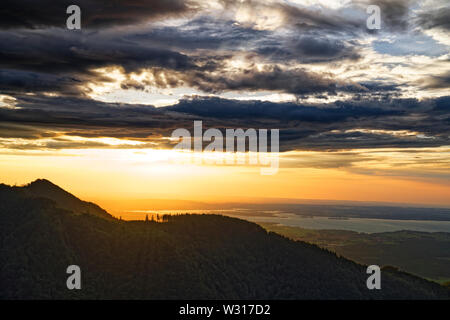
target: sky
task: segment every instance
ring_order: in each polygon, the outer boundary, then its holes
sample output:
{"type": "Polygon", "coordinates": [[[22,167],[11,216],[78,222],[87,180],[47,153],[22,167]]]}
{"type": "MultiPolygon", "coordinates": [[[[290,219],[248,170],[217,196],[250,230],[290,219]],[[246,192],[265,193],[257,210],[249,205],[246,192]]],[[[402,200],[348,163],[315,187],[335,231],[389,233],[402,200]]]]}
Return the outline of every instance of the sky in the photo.
{"type": "Polygon", "coordinates": [[[0,183],[24,184],[38,178],[46,178],[84,199],[103,202],[114,199],[177,199],[201,201],[243,201],[247,198],[323,199],[394,202],[450,206],[450,3],[446,0],[261,0],[257,1],[237,0],[121,0],[41,1],[3,0],[0,30],[0,183]],[[216,161],[237,155],[217,152],[196,154],[173,150],[178,141],[171,136],[174,129],[185,128],[191,132],[195,120],[201,120],[205,129],[279,129],[279,169],[275,175],[261,175],[260,166],[246,163],[223,164],[216,161]],[[81,30],[68,30],[66,8],[73,3],[81,8],[81,30]],[[379,30],[369,30],[366,26],[368,5],[380,6],[381,25],[379,30]]]}

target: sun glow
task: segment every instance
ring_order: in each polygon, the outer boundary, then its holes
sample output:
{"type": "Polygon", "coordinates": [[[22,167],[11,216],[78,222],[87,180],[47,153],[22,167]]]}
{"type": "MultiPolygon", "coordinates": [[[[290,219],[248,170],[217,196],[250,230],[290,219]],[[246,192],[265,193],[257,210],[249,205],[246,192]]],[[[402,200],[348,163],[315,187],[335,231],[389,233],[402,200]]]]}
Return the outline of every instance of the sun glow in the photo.
{"type": "MultiPolygon", "coordinates": [[[[381,201],[440,204],[449,205],[450,191],[448,180],[450,148],[417,148],[413,150],[389,149],[350,150],[337,152],[295,151],[280,154],[280,168],[277,174],[270,176],[260,175],[260,165],[249,165],[248,161],[242,164],[237,163],[227,164],[226,159],[234,158],[236,154],[213,152],[200,153],[142,147],[142,142],[108,138],[92,138],[70,137],[70,142],[97,142],[108,146],[100,148],[77,148],[21,150],[3,148],[0,157],[2,183],[23,184],[38,178],[46,178],[85,199],[99,202],[108,206],[112,199],[127,201],[131,199],[172,199],[219,202],[232,201],[245,201],[241,198],[260,198],[327,199],[344,200],[381,201]]],[[[113,205],[106,209],[114,210],[113,205]]]]}

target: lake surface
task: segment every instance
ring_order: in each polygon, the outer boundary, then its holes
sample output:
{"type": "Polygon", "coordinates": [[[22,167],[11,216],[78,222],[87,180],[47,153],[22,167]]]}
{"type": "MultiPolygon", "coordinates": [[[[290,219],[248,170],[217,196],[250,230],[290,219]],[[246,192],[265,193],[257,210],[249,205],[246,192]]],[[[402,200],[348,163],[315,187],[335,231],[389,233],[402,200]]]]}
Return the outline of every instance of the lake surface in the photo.
{"type": "Polygon", "coordinates": [[[368,233],[387,232],[403,230],[407,230],[427,232],[450,232],[450,221],[434,221],[412,220],[371,219],[359,218],[337,219],[325,217],[304,217],[296,215],[293,215],[289,217],[251,217],[247,219],[256,222],[272,222],[287,226],[301,227],[308,229],[326,229],[345,230],[368,233]]]}
{"type": "Polygon", "coordinates": [[[185,213],[194,214],[199,214],[203,213],[210,214],[219,214],[236,217],[255,222],[269,222],[287,226],[299,227],[309,229],[326,229],[345,230],[368,233],[389,232],[403,230],[407,230],[427,232],[450,232],[450,221],[403,220],[383,219],[355,218],[343,218],[317,217],[307,217],[295,214],[278,211],[257,211],[248,209],[234,208],[236,209],[202,210],[143,210],[127,211],[127,219],[144,219],[146,215],[181,214],[185,213]]]}

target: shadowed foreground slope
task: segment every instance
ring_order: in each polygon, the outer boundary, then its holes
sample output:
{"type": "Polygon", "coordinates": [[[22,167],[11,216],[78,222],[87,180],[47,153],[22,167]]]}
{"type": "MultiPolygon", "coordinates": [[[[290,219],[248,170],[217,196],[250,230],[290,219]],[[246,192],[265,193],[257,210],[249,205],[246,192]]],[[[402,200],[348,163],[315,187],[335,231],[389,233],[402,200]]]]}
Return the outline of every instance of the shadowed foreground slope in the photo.
{"type": "Polygon", "coordinates": [[[366,288],[366,268],[312,245],[301,242],[295,242],[274,233],[269,233],[255,224],[238,219],[214,215],[188,215],[168,217],[166,223],[148,222],[127,222],[113,219],[109,216],[95,215],[71,198],[71,205],[64,209],[61,201],[50,200],[54,193],[44,191],[54,186],[48,181],[40,180],[40,190],[45,197],[40,199],[34,191],[32,197],[26,188],[0,186],[0,299],[32,298],[51,299],[79,298],[90,299],[363,299],[367,298],[390,299],[411,299],[448,298],[448,290],[436,284],[395,270],[383,270],[382,275],[382,290],[370,291],[366,288]],[[82,290],[69,291],[66,287],[66,267],[71,264],[80,265],[82,272],[82,290]]]}

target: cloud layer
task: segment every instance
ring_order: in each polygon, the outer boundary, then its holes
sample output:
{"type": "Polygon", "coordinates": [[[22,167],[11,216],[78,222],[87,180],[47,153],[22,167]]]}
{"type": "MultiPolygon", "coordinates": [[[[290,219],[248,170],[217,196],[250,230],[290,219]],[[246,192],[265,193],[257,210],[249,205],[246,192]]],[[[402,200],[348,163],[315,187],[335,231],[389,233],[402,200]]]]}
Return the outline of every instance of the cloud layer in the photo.
{"type": "Polygon", "coordinates": [[[450,62],[449,41],[442,32],[448,30],[449,6],[445,1],[386,0],[338,2],[342,5],[326,6],[325,2],[243,1],[222,0],[218,1],[141,0],[133,1],[77,1],[82,11],[82,30],[65,30],[67,1],[4,1],[0,26],[0,136],[3,148],[38,148],[47,149],[103,147],[101,143],[82,143],[66,137],[104,137],[136,140],[144,143],[142,147],[169,148],[172,142],[167,139],[175,128],[191,128],[194,119],[203,120],[206,127],[280,128],[282,150],[334,150],[372,148],[441,147],[449,144],[450,99],[448,95],[450,62]],[[366,28],[368,4],[378,4],[382,13],[382,29],[374,32],[366,28]],[[156,100],[166,100],[165,107],[157,108],[156,100]],[[43,143],[30,144],[35,139],[43,143]]]}

